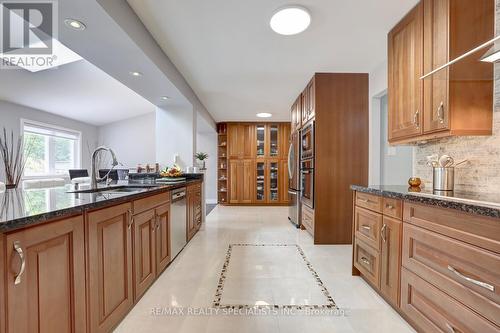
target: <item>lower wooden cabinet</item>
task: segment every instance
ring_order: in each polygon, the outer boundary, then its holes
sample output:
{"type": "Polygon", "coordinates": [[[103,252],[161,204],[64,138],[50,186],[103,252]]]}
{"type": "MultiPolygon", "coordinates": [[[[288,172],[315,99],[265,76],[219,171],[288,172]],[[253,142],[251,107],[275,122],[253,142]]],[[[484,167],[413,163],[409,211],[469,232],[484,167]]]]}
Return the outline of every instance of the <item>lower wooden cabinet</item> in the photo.
{"type": "Polygon", "coordinates": [[[134,216],[133,220],[134,260],[134,299],[140,298],[143,294],[154,281],[156,277],[156,237],[155,233],[157,224],[157,217],[154,209],[150,210],[134,216]]]}
{"type": "Polygon", "coordinates": [[[201,187],[198,183],[187,187],[187,220],[187,241],[191,240],[192,238],[200,228],[202,221],[202,200],[201,187]]]}
{"type": "Polygon", "coordinates": [[[7,235],[5,240],[8,263],[6,270],[6,302],[7,332],[21,333],[26,332],[57,333],[72,332],[86,332],[85,272],[84,237],[83,216],[79,216],[16,232],[7,235]]]}
{"type": "Polygon", "coordinates": [[[170,235],[170,203],[159,206],[156,210],[157,223],[156,230],[156,266],[157,274],[160,274],[167,267],[171,260],[170,235]]]}
{"type": "Polygon", "coordinates": [[[91,212],[87,214],[88,234],[87,260],[88,282],[88,301],[90,332],[108,332],[120,322],[133,305],[133,278],[132,269],[133,265],[132,254],[132,227],[133,223],[132,212],[132,207],[130,203],[119,205],[91,212]]]}
{"type": "Polygon", "coordinates": [[[402,222],[402,221],[392,218],[383,216],[383,224],[380,232],[381,238],[381,249],[380,262],[381,266],[380,271],[380,291],[385,297],[389,301],[395,306],[399,306],[399,293],[400,281],[401,259],[402,222]]]}

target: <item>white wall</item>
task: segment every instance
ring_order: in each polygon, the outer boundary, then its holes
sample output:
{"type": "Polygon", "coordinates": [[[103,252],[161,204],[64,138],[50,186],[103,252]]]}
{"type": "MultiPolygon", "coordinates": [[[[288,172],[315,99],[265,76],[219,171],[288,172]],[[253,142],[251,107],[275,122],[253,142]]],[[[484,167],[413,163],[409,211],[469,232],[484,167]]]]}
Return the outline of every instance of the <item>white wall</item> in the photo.
{"type": "Polygon", "coordinates": [[[205,192],[206,202],[212,204],[217,203],[217,132],[210,127],[203,119],[198,116],[197,123],[196,148],[196,152],[206,152],[210,157],[206,160],[205,183],[205,192]]]}
{"type": "Polygon", "coordinates": [[[139,164],[154,164],[156,161],[156,117],[155,112],[116,122],[99,127],[99,144],[107,146],[114,150],[119,162],[125,166],[130,168],[134,168],[139,164]]]}
{"type": "Polygon", "coordinates": [[[193,166],[195,148],[196,126],[195,116],[192,109],[175,107],[167,109],[157,108],[156,111],[156,159],[163,166],[172,166],[174,162],[174,156],[178,155],[177,163],[184,171],[187,166],[193,166]]]}
{"type": "MultiPolygon", "coordinates": [[[[81,157],[81,167],[90,170],[90,157],[91,153],[88,149],[93,150],[97,146],[98,131],[97,127],[92,125],[87,124],[32,108],[4,101],[0,101],[0,130],[3,131],[4,126],[9,133],[13,129],[15,137],[19,135],[21,130],[20,118],[37,121],[62,127],[78,131],[82,133],[81,142],[82,142],[81,157]]],[[[0,167],[0,181],[4,181],[5,179],[3,167],[0,167]]]]}

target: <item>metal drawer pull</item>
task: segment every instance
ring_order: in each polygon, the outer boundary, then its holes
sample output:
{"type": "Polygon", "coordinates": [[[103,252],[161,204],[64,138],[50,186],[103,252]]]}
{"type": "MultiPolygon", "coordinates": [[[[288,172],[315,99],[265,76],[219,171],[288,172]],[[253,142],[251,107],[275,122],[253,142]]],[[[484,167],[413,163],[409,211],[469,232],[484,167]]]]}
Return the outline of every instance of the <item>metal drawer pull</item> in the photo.
{"type": "Polygon", "coordinates": [[[364,203],[376,203],[368,199],[364,199],[360,198],[358,200],[364,203]]]}
{"type": "Polygon", "coordinates": [[[384,223],[381,229],[381,237],[384,243],[386,242],[386,235],[387,225],[384,223]]]}
{"type": "Polygon", "coordinates": [[[413,125],[417,128],[419,128],[419,111],[418,108],[414,114],[413,125]]]}
{"type": "Polygon", "coordinates": [[[387,204],[386,203],[386,208],[391,209],[391,210],[395,208],[393,205],[387,204]]]}
{"type": "Polygon", "coordinates": [[[444,104],[445,103],[441,102],[440,105],[437,110],[437,116],[440,123],[443,124],[444,122],[444,104]]]}
{"type": "Polygon", "coordinates": [[[369,231],[370,229],[371,231],[371,227],[366,225],[362,225],[362,228],[369,231]]]}
{"type": "Polygon", "coordinates": [[[131,208],[130,210],[129,208],[127,212],[128,218],[128,229],[130,230],[132,226],[133,222],[133,217],[131,208]]]}
{"type": "Polygon", "coordinates": [[[476,285],[484,288],[489,290],[493,292],[495,291],[495,287],[485,282],[479,281],[472,278],[466,276],[462,274],[454,268],[452,266],[448,265],[448,270],[449,270],[459,277],[467,281],[476,285]]]}
{"type": "Polygon", "coordinates": [[[447,323],[445,323],[446,326],[450,333],[455,333],[457,332],[454,327],[447,323]]]}
{"type": "Polygon", "coordinates": [[[23,274],[25,270],[25,264],[26,266],[24,253],[22,249],[19,241],[15,241],[13,244],[14,248],[18,255],[21,261],[21,266],[19,272],[15,278],[14,283],[16,285],[20,284],[21,282],[21,277],[23,274]]]}
{"type": "Polygon", "coordinates": [[[361,257],[361,259],[360,259],[362,263],[367,264],[365,265],[370,265],[370,261],[365,257],[361,257]]]}

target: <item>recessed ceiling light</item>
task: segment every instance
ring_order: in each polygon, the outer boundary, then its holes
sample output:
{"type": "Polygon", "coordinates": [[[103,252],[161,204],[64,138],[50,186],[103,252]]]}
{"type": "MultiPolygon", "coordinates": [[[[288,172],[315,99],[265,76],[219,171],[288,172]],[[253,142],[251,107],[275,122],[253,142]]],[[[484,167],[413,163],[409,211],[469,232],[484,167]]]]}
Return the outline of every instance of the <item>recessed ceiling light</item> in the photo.
{"type": "Polygon", "coordinates": [[[284,35],[294,35],[300,33],[304,31],[309,27],[311,20],[311,16],[309,12],[306,8],[298,6],[288,6],[278,10],[272,17],[270,21],[270,25],[273,31],[279,34],[284,35]]]}
{"type": "Polygon", "coordinates": [[[167,96],[161,96],[161,100],[165,100],[164,101],[171,99],[171,97],[167,96]]]}
{"type": "Polygon", "coordinates": [[[73,29],[78,30],[84,30],[86,29],[86,25],[82,22],[78,20],[74,19],[65,19],[64,22],[66,25],[67,26],[73,29]]]}
{"type": "Polygon", "coordinates": [[[260,118],[268,118],[272,117],[272,114],[270,113],[257,113],[256,116],[260,118]]]}
{"type": "Polygon", "coordinates": [[[142,73],[137,71],[132,71],[131,70],[130,75],[137,77],[142,76],[142,73]]]}

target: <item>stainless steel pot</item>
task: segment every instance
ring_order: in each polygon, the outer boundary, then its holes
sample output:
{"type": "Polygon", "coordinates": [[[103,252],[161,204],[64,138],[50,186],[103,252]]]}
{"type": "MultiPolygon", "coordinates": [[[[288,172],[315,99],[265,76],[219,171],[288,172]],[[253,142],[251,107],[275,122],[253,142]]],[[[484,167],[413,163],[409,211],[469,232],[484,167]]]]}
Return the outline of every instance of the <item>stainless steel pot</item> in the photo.
{"type": "Polygon", "coordinates": [[[433,170],[433,190],[440,191],[454,191],[454,183],[455,167],[434,167],[433,170]]]}

